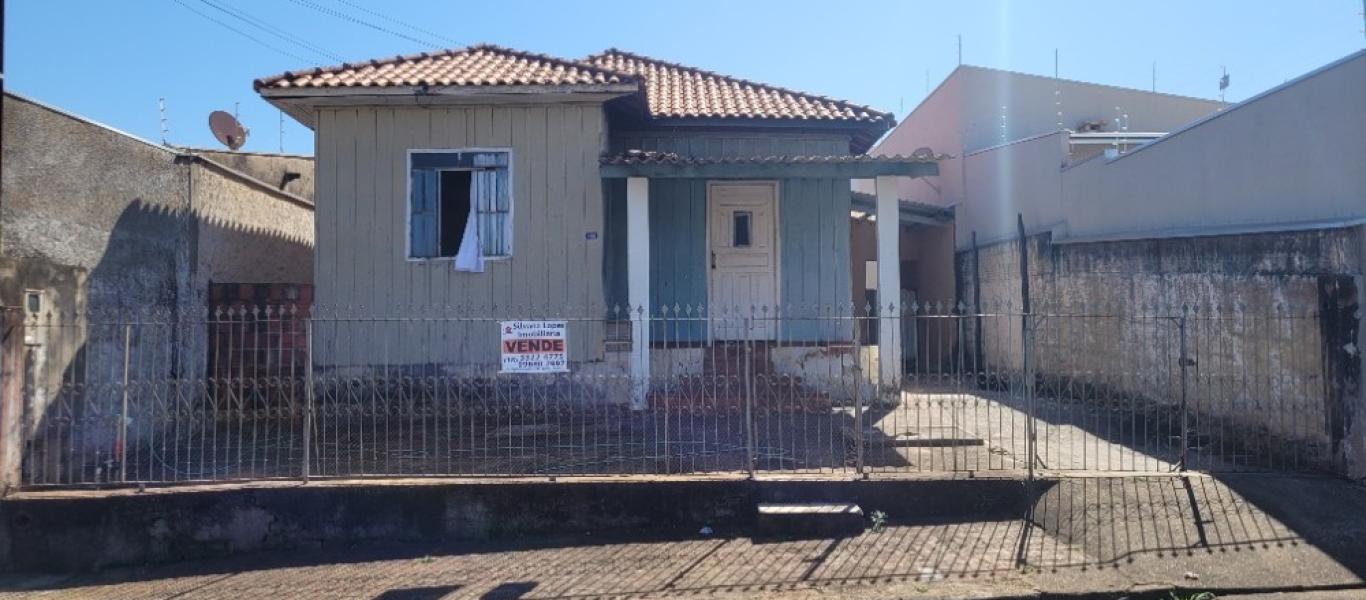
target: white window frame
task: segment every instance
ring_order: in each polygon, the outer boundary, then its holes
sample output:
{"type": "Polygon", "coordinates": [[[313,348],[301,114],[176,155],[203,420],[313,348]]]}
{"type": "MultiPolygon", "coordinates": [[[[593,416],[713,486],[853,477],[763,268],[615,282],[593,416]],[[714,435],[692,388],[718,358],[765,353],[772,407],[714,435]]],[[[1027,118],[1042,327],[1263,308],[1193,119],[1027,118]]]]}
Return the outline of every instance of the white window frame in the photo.
{"type": "MultiPolygon", "coordinates": [[[[406,262],[430,262],[453,261],[456,257],[413,257],[411,248],[412,180],[413,158],[414,154],[457,154],[487,152],[499,152],[508,154],[508,184],[509,206],[506,229],[507,251],[505,255],[483,257],[485,262],[498,262],[510,260],[514,256],[515,208],[516,204],[515,167],[515,153],[512,147],[469,147],[465,148],[406,149],[404,178],[405,182],[404,209],[403,217],[405,226],[404,233],[404,255],[406,262]]],[[[479,169],[467,168],[439,168],[434,171],[474,171],[479,169]]]]}

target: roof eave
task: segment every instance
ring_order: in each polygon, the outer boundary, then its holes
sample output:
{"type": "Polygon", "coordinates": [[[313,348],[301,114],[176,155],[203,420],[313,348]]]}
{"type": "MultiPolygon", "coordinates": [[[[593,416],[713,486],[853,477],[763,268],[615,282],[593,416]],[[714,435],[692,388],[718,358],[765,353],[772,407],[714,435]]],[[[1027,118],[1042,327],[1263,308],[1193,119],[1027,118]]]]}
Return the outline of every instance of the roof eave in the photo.
{"type": "Polygon", "coordinates": [[[807,129],[838,131],[849,133],[851,137],[851,154],[865,154],[880,137],[894,127],[896,122],[894,115],[884,113],[880,118],[870,119],[792,119],[741,117],[647,117],[640,121],[642,125],[650,127],[685,127],[807,129]]]}
{"type": "Polygon", "coordinates": [[[266,88],[259,91],[261,97],[310,129],[315,129],[314,113],[321,106],[351,106],[378,105],[401,106],[409,102],[426,106],[452,104],[526,102],[557,102],[571,100],[585,102],[605,102],[614,98],[635,94],[640,90],[636,82],[602,84],[581,84],[550,86],[513,85],[505,86],[441,86],[431,87],[403,86],[361,86],[322,88],[266,88]]]}
{"type": "Polygon", "coordinates": [[[639,92],[639,84],[635,82],[617,82],[613,83],[550,85],[479,85],[473,86],[449,85],[353,86],[319,87],[267,87],[259,89],[258,93],[266,98],[325,98],[357,96],[465,96],[519,94],[531,95],[553,93],[613,93],[626,94],[639,92]]]}
{"type": "Polygon", "coordinates": [[[677,163],[653,161],[639,162],[614,162],[600,163],[599,172],[601,177],[610,179],[636,177],[663,179],[754,179],[809,178],[859,179],[883,176],[924,177],[938,175],[938,163],[933,161],[911,161],[890,159],[884,160],[873,159],[854,161],[807,161],[727,160],[677,163]]]}

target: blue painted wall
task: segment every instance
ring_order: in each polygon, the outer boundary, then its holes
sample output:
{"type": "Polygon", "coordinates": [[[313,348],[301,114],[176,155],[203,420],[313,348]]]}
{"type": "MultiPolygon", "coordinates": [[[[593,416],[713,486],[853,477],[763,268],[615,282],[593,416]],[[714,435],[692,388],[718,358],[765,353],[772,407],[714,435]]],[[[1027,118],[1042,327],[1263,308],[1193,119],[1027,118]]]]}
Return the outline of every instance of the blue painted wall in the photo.
{"type": "Polygon", "coordinates": [[[850,150],[850,136],[836,133],[809,133],[776,131],[748,132],[680,130],[658,130],[654,131],[612,131],[609,145],[612,152],[617,153],[634,150],[664,151],[690,156],[721,157],[792,155],[847,155],[850,150]]]}
{"type": "MultiPolygon", "coordinates": [[[[851,302],[849,239],[850,184],[848,180],[792,178],[780,180],[778,223],[780,242],[780,300],[785,314],[796,318],[786,320],[778,335],[785,341],[844,341],[850,339],[849,328],[828,317],[838,307],[847,308],[851,302]]],[[[661,306],[684,308],[707,305],[706,180],[651,180],[650,195],[651,281],[651,315],[659,315],[661,306]]],[[[705,132],[630,132],[612,135],[613,151],[629,149],[662,150],[697,156],[737,156],[847,154],[848,136],[805,134],[744,134],[705,132]]],[[[625,180],[605,180],[604,277],[608,307],[627,305],[625,180]]],[[[690,342],[706,340],[705,324],[687,317],[657,326],[651,337],[656,340],[690,342]]]]}
{"type": "Polygon", "coordinates": [[[783,339],[795,341],[827,341],[852,339],[851,328],[833,317],[837,314],[846,314],[851,301],[850,256],[850,192],[848,179],[785,179],[780,182],[779,230],[781,275],[780,279],[781,301],[786,319],[780,333],[783,339]]]}

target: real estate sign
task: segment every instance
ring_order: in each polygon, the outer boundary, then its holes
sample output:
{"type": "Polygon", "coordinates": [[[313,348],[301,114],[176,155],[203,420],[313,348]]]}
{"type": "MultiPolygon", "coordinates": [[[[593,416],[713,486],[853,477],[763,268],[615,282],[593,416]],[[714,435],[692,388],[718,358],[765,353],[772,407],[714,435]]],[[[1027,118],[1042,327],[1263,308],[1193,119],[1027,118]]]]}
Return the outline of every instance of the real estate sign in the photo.
{"type": "Polygon", "coordinates": [[[557,373],[568,372],[566,345],[566,321],[502,321],[500,325],[501,333],[501,373],[557,373]]]}

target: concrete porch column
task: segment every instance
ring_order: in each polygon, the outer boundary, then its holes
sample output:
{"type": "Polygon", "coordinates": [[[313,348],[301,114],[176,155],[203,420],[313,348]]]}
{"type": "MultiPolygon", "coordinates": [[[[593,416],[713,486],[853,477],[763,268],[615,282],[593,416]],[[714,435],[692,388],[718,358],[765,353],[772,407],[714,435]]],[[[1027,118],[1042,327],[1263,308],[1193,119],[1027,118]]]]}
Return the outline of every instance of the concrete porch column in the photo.
{"type": "Polygon", "coordinates": [[[627,182],[627,250],[628,296],[632,333],[631,360],[631,407],[642,411],[646,406],[650,375],[650,348],[649,329],[650,297],[649,188],[649,179],[644,177],[628,177],[627,182]]]}
{"type": "Polygon", "coordinates": [[[878,176],[875,180],[876,208],[877,276],[879,382],[883,388],[899,389],[902,370],[900,274],[900,215],[895,176],[878,176]]]}

